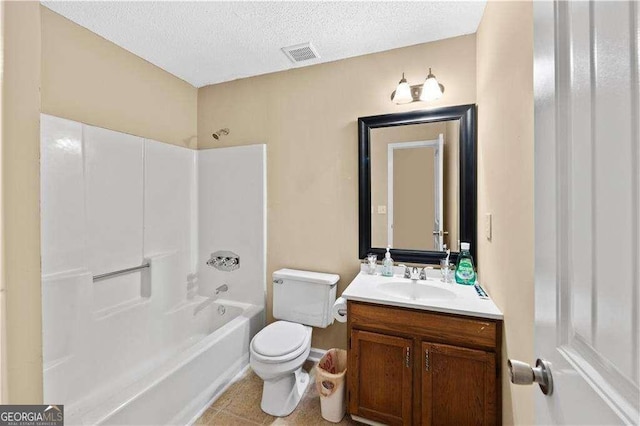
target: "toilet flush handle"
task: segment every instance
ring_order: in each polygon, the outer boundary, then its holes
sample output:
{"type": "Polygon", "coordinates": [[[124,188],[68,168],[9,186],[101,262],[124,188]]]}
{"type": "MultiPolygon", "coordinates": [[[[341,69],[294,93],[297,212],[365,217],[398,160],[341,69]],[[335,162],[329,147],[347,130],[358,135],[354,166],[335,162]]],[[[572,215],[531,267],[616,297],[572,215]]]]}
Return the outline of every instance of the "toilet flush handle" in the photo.
{"type": "Polygon", "coordinates": [[[283,280],[281,279],[276,279],[272,281],[274,282],[272,283],[277,284],[283,284],[283,280]]]}

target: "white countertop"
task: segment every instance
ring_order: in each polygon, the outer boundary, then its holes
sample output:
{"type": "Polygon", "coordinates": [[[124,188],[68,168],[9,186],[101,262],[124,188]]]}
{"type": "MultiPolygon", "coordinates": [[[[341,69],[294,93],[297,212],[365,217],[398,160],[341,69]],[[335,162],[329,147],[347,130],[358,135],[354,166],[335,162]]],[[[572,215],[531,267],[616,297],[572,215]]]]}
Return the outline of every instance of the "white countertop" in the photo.
{"type": "Polygon", "coordinates": [[[503,314],[490,298],[481,298],[476,291],[475,286],[452,283],[444,283],[441,278],[439,269],[427,270],[427,280],[422,280],[415,282],[402,277],[402,268],[396,268],[394,277],[382,277],[379,270],[374,276],[361,271],[343,292],[341,296],[346,299],[350,300],[439,312],[494,319],[503,319],[503,314]],[[445,289],[456,294],[451,298],[426,298],[414,299],[410,297],[398,297],[382,291],[379,286],[386,283],[406,283],[407,287],[414,286],[423,286],[437,289],[445,289]]]}

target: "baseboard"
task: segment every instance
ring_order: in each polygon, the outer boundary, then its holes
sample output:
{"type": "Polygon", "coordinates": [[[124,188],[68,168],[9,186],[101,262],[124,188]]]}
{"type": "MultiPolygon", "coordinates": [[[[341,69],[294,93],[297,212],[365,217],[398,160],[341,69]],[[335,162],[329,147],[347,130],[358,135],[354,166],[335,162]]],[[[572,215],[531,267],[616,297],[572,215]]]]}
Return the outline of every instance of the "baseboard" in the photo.
{"type": "Polygon", "coordinates": [[[315,348],[312,347],[310,351],[309,355],[307,359],[314,362],[318,362],[327,351],[327,350],[323,349],[315,348]]]}

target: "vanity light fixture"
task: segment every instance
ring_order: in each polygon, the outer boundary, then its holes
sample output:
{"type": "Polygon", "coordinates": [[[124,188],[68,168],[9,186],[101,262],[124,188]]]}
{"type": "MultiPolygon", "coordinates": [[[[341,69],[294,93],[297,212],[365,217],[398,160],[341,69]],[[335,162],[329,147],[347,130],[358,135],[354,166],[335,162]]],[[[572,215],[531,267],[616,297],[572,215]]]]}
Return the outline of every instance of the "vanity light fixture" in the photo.
{"type": "Polygon", "coordinates": [[[429,67],[429,73],[423,84],[413,85],[409,85],[406,80],[403,73],[402,77],[395,91],[391,95],[391,100],[397,104],[402,104],[421,101],[426,102],[433,101],[441,98],[444,91],[444,86],[438,82],[435,76],[429,67]]]}

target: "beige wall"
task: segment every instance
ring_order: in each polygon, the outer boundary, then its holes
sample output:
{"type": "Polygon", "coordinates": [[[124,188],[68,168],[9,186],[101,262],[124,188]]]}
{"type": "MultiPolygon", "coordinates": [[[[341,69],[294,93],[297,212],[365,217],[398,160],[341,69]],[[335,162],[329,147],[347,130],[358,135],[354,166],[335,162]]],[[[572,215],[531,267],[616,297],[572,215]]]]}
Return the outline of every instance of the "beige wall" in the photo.
{"type": "Polygon", "coordinates": [[[478,156],[478,246],[480,279],[505,315],[503,358],[503,424],[530,424],[534,422],[533,405],[533,387],[510,386],[505,359],[510,358],[531,361],[535,359],[533,351],[534,291],[533,268],[534,264],[533,171],[533,13],[532,2],[488,2],[477,34],[478,156]],[[486,212],[493,215],[493,235],[490,242],[485,238],[484,219],[486,212]]]}
{"type": "Polygon", "coordinates": [[[176,77],[44,7],[41,7],[42,31],[42,112],[53,115],[89,124],[181,146],[196,148],[197,89],[176,77]]]}
{"type": "Polygon", "coordinates": [[[5,2],[2,25],[3,37],[2,136],[2,225],[3,230],[2,289],[6,299],[6,329],[4,374],[6,374],[7,394],[3,395],[5,403],[39,403],[42,399],[42,368],[40,252],[39,177],[40,52],[40,6],[38,2],[5,2]]]}
{"type": "MultiPolygon", "coordinates": [[[[198,93],[198,148],[207,148],[242,145],[263,142],[267,144],[268,214],[268,275],[280,268],[286,267],[338,273],[341,277],[338,289],[339,295],[358,272],[358,204],[357,117],[412,110],[435,106],[476,103],[475,35],[470,35],[308,67],[243,79],[201,88],[198,93]],[[429,66],[446,88],[443,98],[429,105],[422,104],[394,105],[389,98],[404,70],[410,83],[418,83],[425,78],[429,66]],[[216,142],[210,134],[223,127],[229,127],[232,133],[216,142]]],[[[346,347],[346,327],[342,324],[335,324],[328,328],[314,330],[312,343],[315,348],[346,347]]],[[[268,287],[268,314],[271,321],[271,279],[267,279],[268,287]]]]}

